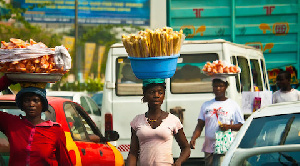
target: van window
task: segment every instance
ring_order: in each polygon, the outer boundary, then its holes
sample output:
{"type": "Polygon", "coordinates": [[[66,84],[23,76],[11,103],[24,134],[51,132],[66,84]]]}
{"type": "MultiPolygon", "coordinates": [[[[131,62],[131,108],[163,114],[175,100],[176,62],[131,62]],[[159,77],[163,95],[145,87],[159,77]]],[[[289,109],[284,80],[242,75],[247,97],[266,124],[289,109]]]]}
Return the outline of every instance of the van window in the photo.
{"type": "Polygon", "coordinates": [[[120,57],[116,59],[117,63],[116,64],[116,94],[119,96],[123,96],[142,95],[142,80],[135,77],[131,67],[130,60],[126,57],[120,57]]]}
{"type": "Polygon", "coordinates": [[[244,91],[251,91],[251,86],[250,71],[248,63],[248,61],[245,57],[239,56],[237,56],[238,64],[238,65],[241,69],[240,79],[241,83],[241,90],[244,91]]]}
{"type": "Polygon", "coordinates": [[[83,96],[81,96],[80,99],[80,104],[85,110],[88,114],[91,114],[92,113],[89,104],[88,106],[88,102],[87,102],[85,97],[83,96]]]}
{"type": "Polygon", "coordinates": [[[89,103],[91,107],[93,112],[91,113],[98,116],[101,116],[100,108],[99,107],[95,102],[93,99],[87,97],[86,99],[89,103]]]}
{"type": "MultiPolygon", "coordinates": [[[[236,75],[235,78],[236,84],[237,92],[241,92],[241,83],[238,75],[236,75]]],[[[237,65],[237,57],[236,56],[232,56],[231,59],[231,61],[233,65],[237,65]]]]}
{"type": "Polygon", "coordinates": [[[266,71],[265,64],[264,66],[264,62],[261,58],[260,62],[261,64],[261,68],[263,72],[263,82],[265,86],[267,89],[268,91],[269,89],[268,88],[268,84],[266,80],[267,80],[266,71]]]}
{"type": "Polygon", "coordinates": [[[261,77],[261,72],[259,62],[257,59],[251,59],[250,62],[252,75],[253,77],[253,86],[256,86],[260,92],[261,91],[263,90],[263,85],[261,77]]]}
{"type": "Polygon", "coordinates": [[[208,92],[212,92],[211,77],[206,75],[202,73],[202,69],[203,67],[206,63],[208,61],[212,62],[218,59],[218,54],[214,53],[206,53],[204,54],[181,54],[178,60],[176,71],[174,75],[171,79],[171,93],[177,94],[184,93],[195,93],[208,92]]]}

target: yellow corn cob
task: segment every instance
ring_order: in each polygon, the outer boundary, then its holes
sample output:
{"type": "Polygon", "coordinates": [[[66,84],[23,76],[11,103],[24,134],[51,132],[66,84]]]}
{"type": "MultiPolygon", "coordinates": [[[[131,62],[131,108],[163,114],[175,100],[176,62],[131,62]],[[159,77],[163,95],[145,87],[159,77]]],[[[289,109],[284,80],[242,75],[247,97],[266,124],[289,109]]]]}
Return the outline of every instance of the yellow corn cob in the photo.
{"type": "Polygon", "coordinates": [[[133,45],[134,43],[135,57],[141,57],[140,50],[139,40],[137,39],[135,39],[133,45]]]}
{"type": "Polygon", "coordinates": [[[177,33],[173,34],[173,52],[174,54],[178,54],[177,49],[178,51],[178,46],[180,42],[180,41],[179,37],[177,33]]]}
{"type": "Polygon", "coordinates": [[[173,36],[169,35],[168,49],[168,55],[173,55],[174,54],[173,51],[173,36]]]}
{"type": "Polygon", "coordinates": [[[161,36],[160,40],[161,39],[160,43],[161,45],[161,56],[166,56],[167,54],[167,41],[168,43],[166,35],[168,34],[164,31],[163,31],[160,36],[161,36]]]}
{"type": "Polygon", "coordinates": [[[150,56],[149,53],[149,49],[146,37],[141,37],[141,38],[140,42],[141,40],[142,51],[144,55],[142,56],[145,57],[149,57],[150,56]]]}
{"type": "Polygon", "coordinates": [[[160,42],[161,44],[161,40],[160,37],[161,39],[160,35],[162,33],[158,30],[156,30],[154,34],[154,38],[155,50],[155,56],[161,56],[161,45],[160,42]]]}

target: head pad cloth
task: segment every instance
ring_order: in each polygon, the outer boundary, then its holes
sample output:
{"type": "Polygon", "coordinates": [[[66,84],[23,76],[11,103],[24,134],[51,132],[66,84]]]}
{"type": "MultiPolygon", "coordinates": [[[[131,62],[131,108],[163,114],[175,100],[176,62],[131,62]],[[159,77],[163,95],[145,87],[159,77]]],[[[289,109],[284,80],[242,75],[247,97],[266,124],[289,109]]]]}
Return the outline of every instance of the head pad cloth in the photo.
{"type": "Polygon", "coordinates": [[[165,83],[165,79],[157,78],[155,79],[144,79],[143,82],[143,86],[145,87],[149,85],[149,84],[156,83],[165,83]]]}
{"type": "Polygon", "coordinates": [[[228,76],[217,75],[213,75],[211,78],[212,82],[214,79],[219,79],[225,82],[227,82],[227,80],[228,76]]]}
{"type": "Polygon", "coordinates": [[[41,97],[41,101],[42,101],[43,108],[42,112],[46,112],[44,111],[48,110],[48,100],[46,98],[46,90],[44,89],[33,87],[25,87],[27,88],[22,88],[21,91],[20,91],[17,93],[15,101],[16,101],[16,105],[21,109],[22,109],[22,104],[21,100],[24,94],[27,93],[34,93],[40,96],[41,97]]]}

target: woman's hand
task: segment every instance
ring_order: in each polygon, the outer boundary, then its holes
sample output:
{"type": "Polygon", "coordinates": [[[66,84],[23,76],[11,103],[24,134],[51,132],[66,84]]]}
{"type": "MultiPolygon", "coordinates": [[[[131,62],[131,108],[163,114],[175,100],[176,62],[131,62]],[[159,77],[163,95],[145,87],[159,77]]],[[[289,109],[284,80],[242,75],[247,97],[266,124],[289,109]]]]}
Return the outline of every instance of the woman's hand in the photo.
{"type": "Polygon", "coordinates": [[[191,140],[190,143],[190,147],[191,149],[195,149],[196,140],[191,140]]]}
{"type": "Polygon", "coordinates": [[[176,162],[171,166],[181,166],[182,163],[180,161],[176,160],[176,162]]]}
{"type": "Polygon", "coordinates": [[[224,124],[223,124],[219,126],[222,131],[226,131],[230,129],[231,129],[232,125],[224,124]]]}
{"type": "Polygon", "coordinates": [[[228,131],[226,130],[231,129],[233,131],[237,131],[241,128],[242,124],[240,123],[238,124],[231,124],[233,125],[224,124],[220,125],[220,129],[223,131],[228,131]]]}

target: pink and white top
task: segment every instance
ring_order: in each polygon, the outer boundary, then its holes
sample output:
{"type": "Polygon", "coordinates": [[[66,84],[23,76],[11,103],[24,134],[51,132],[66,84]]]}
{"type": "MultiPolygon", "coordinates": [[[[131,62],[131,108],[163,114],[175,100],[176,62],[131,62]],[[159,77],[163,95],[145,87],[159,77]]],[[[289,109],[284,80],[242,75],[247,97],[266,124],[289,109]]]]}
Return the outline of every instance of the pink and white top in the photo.
{"type": "Polygon", "coordinates": [[[173,157],[172,150],[173,136],[178,133],[178,129],[184,128],[180,121],[178,117],[172,114],[168,115],[157,128],[153,129],[147,121],[145,114],[140,114],[135,117],[130,124],[131,126],[136,132],[139,142],[140,151],[139,156],[139,164],[143,166],[163,166],[168,165],[168,166],[173,164],[173,157]]]}

